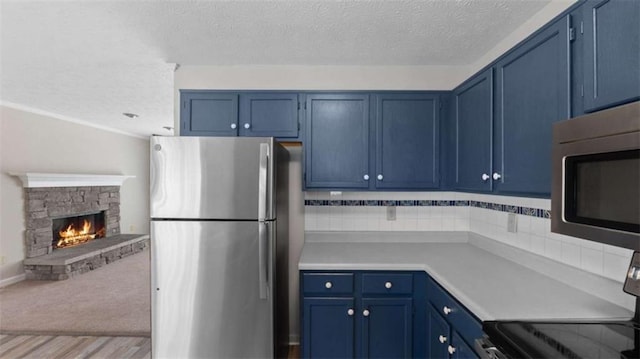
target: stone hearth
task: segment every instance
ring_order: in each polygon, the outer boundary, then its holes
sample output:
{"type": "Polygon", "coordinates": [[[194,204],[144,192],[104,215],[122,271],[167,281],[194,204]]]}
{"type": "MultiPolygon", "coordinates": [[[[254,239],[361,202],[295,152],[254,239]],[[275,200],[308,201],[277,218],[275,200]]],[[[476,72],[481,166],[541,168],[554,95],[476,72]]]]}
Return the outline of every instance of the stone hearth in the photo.
{"type": "Polygon", "coordinates": [[[149,235],[121,234],[107,238],[95,239],[80,246],[61,249],[47,255],[24,259],[24,263],[27,279],[46,280],[63,280],[95,269],[111,263],[125,257],[142,251],[149,246],[149,235]]]}

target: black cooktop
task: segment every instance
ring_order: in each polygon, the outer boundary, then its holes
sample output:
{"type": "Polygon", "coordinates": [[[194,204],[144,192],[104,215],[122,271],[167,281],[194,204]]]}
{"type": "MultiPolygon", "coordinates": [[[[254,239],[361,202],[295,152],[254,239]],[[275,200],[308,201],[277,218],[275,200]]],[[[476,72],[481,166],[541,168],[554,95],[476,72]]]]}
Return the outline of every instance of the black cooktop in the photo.
{"type": "Polygon", "coordinates": [[[483,322],[483,329],[496,347],[509,358],[568,358],[572,359],[603,358],[612,358],[621,359],[640,358],[640,325],[636,322],[607,322],[603,323],[583,322],[564,323],[550,322],[530,322],[516,321],[510,322],[496,321],[483,322]]]}

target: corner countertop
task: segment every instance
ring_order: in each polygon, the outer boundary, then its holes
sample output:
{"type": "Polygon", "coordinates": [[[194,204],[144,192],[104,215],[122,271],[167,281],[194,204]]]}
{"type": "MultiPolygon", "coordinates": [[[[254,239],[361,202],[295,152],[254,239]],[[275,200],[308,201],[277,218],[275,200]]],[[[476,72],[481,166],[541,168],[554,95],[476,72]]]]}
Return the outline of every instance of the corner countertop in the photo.
{"type": "MultiPolygon", "coordinates": [[[[299,262],[299,270],[414,270],[425,271],[482,321],[493,320],[629,320],[634,312],[599,297],[563,283],[551,277],[504,257],[492,253],[482,248],[482,241],[492,240],[467,232],[306,232],[304,246],[299,262]]],[[[610,284],[616,287],[616,282],[601,278],[610,284]]],[[[539,257],[533,254],[518,253],[521,255],[539,257]]]]}

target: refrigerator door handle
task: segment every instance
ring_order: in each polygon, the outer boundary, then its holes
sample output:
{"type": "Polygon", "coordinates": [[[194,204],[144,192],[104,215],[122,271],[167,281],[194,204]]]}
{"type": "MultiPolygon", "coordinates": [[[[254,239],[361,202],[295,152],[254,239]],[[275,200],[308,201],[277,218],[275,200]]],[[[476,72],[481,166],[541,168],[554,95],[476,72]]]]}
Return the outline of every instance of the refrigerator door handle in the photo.
{"type": "Polygon", "coordinates": [[[269,253],[268,246],[268,223],[263,221],[258,223],[259,230],[258,237],[258,248],[259,264],[258,262],[259,270],[259,291],[260,299],[268,300],[268,268],[269,262],[267,258],[269,253]]]}
{"type": "Polygon", "coordinates": [[[261,143],[260,146],[259,174],[258,177],[259,182],[258,201],[258,221],[263,222],[267,219],[268,183],[269,144],[265,143],[261,143]]]}

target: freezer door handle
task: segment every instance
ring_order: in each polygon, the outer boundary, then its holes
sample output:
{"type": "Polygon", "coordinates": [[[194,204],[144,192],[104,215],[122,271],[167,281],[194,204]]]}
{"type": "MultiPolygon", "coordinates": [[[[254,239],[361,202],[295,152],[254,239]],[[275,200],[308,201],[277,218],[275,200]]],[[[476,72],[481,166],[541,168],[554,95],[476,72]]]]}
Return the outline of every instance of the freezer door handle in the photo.
{"type": "Polygon", "coordinates": [[[269,144],[265,143],[261,143],[260,146],[259,174],[258,177],[259,182],[258,201],[258,220],[261,222],[265,221],[267,216],[268,185],[269,144]]]}
{"type": "Polygon", "coordinates": [[[268,222],[259,222],[258,225],[259,229],[258,238],[258,252],[259,260],[258,258],[259,274],[259,291],[260,299],[267,300],[268,286],[268,269],[269,261],[267,257],[269,253],[268,244],[268,222]]]}

